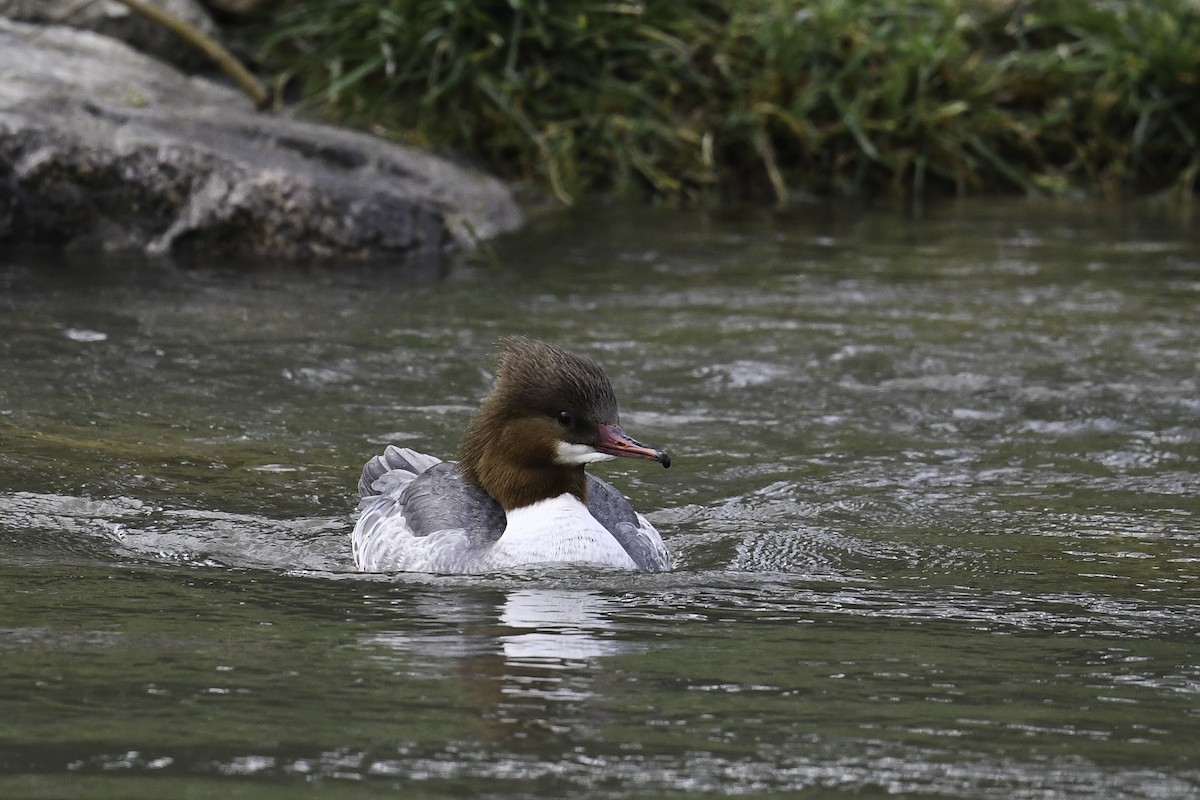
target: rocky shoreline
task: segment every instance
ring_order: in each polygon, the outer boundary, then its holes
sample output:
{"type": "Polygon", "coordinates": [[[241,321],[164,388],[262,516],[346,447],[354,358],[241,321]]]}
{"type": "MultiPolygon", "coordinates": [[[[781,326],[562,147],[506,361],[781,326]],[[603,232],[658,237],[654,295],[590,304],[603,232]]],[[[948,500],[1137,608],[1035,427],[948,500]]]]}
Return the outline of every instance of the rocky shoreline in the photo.
{"type": "Polygon", "coordinates": [[[19,22],[0,16],[0,244],[51,243],[76,251],[140,252],[158,256],[191,253],[253,257],[371,259],[428,255],[473,244],[522,225],[523,215],[507,188],[498,181],[435,156],[362,133],[255,109],[245,96],[212,80],[187,74],[108,35],[67,25],[19,22]]]}

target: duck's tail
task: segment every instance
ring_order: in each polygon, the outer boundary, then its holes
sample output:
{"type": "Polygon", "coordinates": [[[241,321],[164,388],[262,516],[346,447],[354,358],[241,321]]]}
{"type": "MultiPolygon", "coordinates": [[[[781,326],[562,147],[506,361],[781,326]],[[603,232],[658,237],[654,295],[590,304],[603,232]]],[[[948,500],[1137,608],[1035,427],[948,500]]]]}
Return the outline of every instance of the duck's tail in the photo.
{"type": "Polygon", "coordinates": [[[409,449],[389,445],[383,453],[370,459],[364,466],[359,485],[360,497],[364,498],[391,494],[397,489],[407,485],[419,474],[440,463],[441,459],[409,449]]]}

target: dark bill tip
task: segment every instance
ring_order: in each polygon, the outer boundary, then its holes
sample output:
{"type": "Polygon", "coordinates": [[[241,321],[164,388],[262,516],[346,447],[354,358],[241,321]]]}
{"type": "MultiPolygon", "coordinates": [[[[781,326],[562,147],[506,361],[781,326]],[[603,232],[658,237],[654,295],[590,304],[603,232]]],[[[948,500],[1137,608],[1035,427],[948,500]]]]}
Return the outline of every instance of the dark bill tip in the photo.
{"type": "Polygon", "coordinates": [[[671,463],[671,456],[664,450],[659,450],[643,445],[627,435],[619,426],[611,424],[603,424],[599,426],[600,432],[600,443],[596,446],[596,450],[613,456],[655,461],[668,468],[671,463]]]}

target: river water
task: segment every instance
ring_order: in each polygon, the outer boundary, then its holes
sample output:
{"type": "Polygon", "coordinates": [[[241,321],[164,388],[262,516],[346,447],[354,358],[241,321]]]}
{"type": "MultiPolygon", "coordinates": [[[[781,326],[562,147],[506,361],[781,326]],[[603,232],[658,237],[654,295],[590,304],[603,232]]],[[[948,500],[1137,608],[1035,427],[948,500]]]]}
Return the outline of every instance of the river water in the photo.
{"type": "Polygon", "coordinates": [[[1005,200],[930,210],[923,218],[818,208],[774,216],[592,207],[541,219],[476,258],[410,267],[153,266],[107,258],[8,253],[0,264],[0,793],[4,798],[319,797],[653,798],[788,793],[812,797],[1185,798],[1200,791],[1200,235],[1173,212],[1005,200]],[[639,461],[597,465],[662,531],[677,568],[664,576],[566,569],[471,577],[355,574],[348,545],[359,467],[391,441],[447,457],[487,385],[495,340],[516,333],[545,337],[591,354],[609,368],[630,434],[673,453],[670,471],[639,461]]]}

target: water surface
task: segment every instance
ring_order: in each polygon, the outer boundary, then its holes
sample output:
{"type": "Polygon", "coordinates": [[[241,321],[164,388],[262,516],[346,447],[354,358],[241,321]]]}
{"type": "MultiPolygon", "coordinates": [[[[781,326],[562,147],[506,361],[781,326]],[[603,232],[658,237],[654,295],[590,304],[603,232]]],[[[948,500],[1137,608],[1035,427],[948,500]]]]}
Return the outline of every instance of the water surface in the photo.
{"type": "Polygon", "coordinates": [[[811,209],[783,216],[592,208],[541,220],[481,258],[399,268],[166,267],[105,259],[9,253],[0,272],[0,797],[35,797],[663,797],[770,794],[1026,798],[1184,798],[1200,791],[1200,498],[1200,236],[1166,212],[1010,201],[936,210],[923,219],[811,209]],[[673,452],[672,469],[627,462],[598,465],[662,531],[677,565],[667,576],[559,569],[480,577],[356,575],[347,546],[359,468],[391,441],[447,456],[489,383],[489,356],[498,337],[521,332],[587,351],[609,368],[629,433],[673,452]]]}

